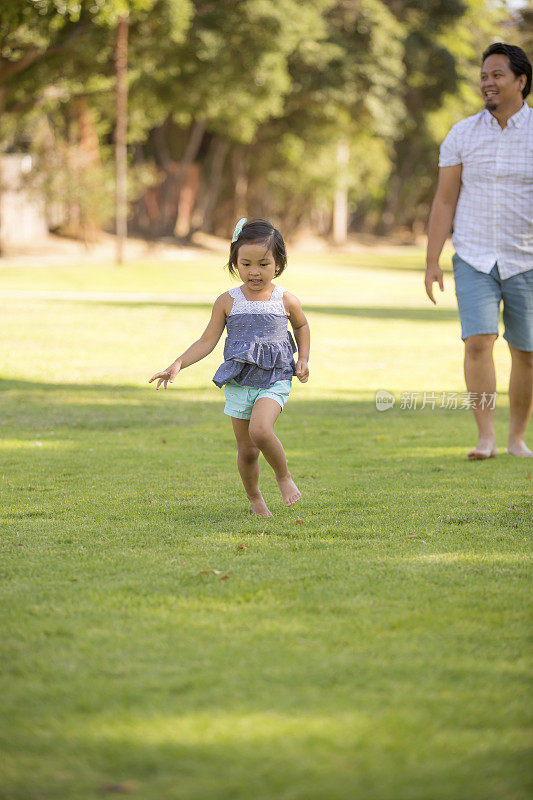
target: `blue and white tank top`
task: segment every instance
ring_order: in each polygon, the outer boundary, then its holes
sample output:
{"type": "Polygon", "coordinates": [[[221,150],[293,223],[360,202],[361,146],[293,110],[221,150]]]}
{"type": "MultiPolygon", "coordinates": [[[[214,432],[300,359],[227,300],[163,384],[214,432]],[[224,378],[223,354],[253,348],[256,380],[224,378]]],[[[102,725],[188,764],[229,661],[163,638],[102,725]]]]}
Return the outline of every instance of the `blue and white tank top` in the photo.
{"type": "Polygon", "coordinates": [[[224,348],[224,362],[218,369],[213,378],[214,383],[220,387],[232,380],[243,386],[258,388],[268,388],[279,380],[287,379],[291,381],[296,369],[293,356],[297,349],[294,339],[288,329],[288,318],[283,302],[284,289],[276,285],[268,301],[247,300],[240,286],[228,291],[233,300],[232,310],[226,320],[227,337],[224,348]]]}

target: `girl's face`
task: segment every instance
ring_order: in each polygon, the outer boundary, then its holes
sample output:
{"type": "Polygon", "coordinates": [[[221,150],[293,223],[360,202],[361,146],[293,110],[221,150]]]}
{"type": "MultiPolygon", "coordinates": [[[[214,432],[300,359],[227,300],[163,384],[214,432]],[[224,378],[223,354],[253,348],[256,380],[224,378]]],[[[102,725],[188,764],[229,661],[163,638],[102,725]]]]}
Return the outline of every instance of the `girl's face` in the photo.
{"type": "Polygon", "coordinates": [[[276,274],[276,264],[271,250],[265,250],[265,245],[262,243],[248,243],[240,246],[237,258],[237,268],[241,279],[246,286],[252,292],[258,292],[269,286],[276,274]]]}

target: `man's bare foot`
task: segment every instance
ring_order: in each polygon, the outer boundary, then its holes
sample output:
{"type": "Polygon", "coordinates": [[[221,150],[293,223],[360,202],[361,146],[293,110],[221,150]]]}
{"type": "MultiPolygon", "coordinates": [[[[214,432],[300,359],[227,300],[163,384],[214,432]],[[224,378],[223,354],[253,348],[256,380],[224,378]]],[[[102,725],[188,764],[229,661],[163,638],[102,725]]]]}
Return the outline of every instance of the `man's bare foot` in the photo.
{"type": "Polygon", "coordinates": [[[519,440],[509,444],[507,448],[507,453],[514,456],[521,457],[533,457],[533,451],[528,448],[523,440],[519,440]]]}
{"type": "Polygon", "coordinates": [[[468,452],[467,456],[469,460],[481,460],[493,457],[497,455],[497,448],[494,439],[488,439],[480,438],[480,439],[476,448],[468,452]]]}
{"type": "Polygon", "coordinates": [[[301,498],[301,494],[289,473],[284,477],[277,480],[285,505],[289,507],[293,505],[301,498]]]}
{"type": "Polygon", "coordinates": [[[264,517],[271,517],[273,516],[267,506],[260,491],[254,497],[248,496],[253,513],[259,516],[264,517]]]}

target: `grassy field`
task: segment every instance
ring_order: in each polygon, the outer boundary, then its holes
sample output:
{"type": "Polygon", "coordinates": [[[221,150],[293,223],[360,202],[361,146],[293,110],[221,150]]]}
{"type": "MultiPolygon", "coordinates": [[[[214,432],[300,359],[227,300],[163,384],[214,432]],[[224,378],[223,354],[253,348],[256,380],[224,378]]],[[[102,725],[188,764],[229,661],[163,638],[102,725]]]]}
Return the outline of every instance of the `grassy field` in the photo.
{"type": "Polygon", "coordinates": [[[468,410],[401,409],[401,392],[463,392],[462,352],[450,274],[436,310],[424,297],[421,278],[422,254],[295,256],[279,283],[303,298],[312,330],[311,382],[296,385],[277,427],[303,498],[295,509],[285,510],[265,462],[261,486],[275,518],[258,520],[249,513],[237,473],[231,423],[222,415],[222,393],[210,382],[223,349],[182,373],[167,393],[149,387],[146,379],[180,353],[205,328],[212,299],[231,285],[218,256],[195,252],[181,261],[128,265],[0,268],[1,347],[0,494],[2,618],[0,716],[0,799],[8,800],[93,800],[117,792],[148,800],[520,800],[530,796],[530,707],[528,703],[528,590],[530,585],[531,463],[505,455],[509,359],[502,339],[495,345],[498,376],[497,427],[501,456],[486,462],[468,463],[464,453],[476,440],[468,410]],[[378,413],[373,397],[381,387],[396,395],[395,409],[378,413]]]}

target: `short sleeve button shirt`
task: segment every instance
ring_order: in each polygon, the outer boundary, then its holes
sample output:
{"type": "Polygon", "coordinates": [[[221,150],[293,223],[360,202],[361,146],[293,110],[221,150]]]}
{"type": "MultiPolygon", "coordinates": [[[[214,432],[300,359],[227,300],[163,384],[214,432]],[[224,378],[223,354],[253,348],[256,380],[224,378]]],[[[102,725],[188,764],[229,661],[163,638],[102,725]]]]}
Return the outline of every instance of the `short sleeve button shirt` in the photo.
{"type": "Polygon", "coordinates": [[[439,167],[462,165],[460,193],[453,224],[453,244],[458,255],[473,267],[488,274],[497,262],[502,280],[533,268],[533,110],[525,102],[521,109],[508,120],[506,127],[502,129],[496,119],[486,110],[465,119],[453,126],[441,146],[439,167]]]}

